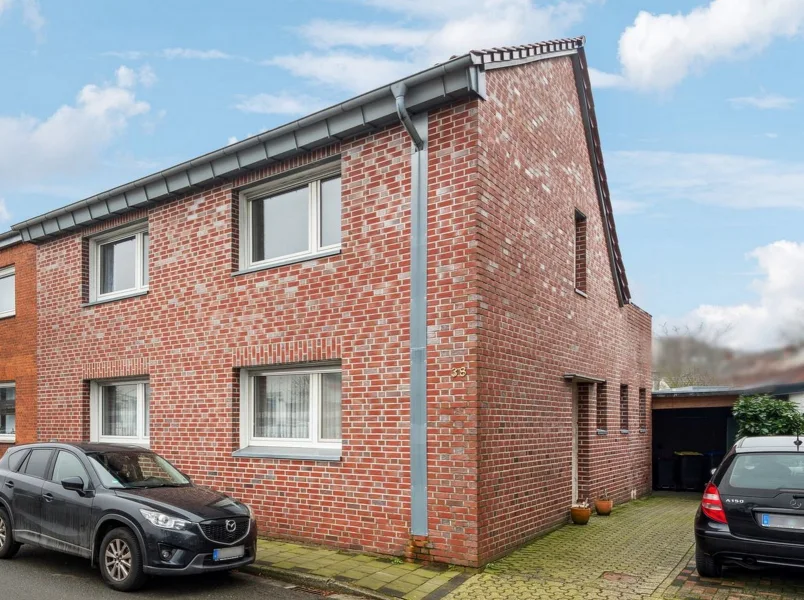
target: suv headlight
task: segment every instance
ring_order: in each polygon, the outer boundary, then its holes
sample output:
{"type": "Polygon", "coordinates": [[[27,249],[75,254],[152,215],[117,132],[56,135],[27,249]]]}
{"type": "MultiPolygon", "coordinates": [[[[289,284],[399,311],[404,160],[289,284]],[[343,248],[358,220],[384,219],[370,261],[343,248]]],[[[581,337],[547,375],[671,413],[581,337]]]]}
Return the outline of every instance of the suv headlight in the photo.
{"type": "Polygon", "coordinates": [[[243,505],[247,508],[249,515],[249,517],[253,520],[257,519],[256,518],[255,514],[251,506],[247,504],[245,504],[243,505]]]}
{"type": "Polygon", "coordinates": [[[169,516],[159,512],[143,509],[139,509],[144,518],[156,527],[167,529],[184,530],[190,526],[190,522],[185,520],[169,516]]]}

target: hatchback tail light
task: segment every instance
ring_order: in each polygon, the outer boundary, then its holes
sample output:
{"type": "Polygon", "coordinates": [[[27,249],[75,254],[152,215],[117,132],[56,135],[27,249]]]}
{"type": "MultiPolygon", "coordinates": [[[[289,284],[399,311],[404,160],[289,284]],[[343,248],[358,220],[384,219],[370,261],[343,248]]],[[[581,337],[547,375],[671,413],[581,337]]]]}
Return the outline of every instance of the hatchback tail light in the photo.
{"type": "Polygon", "coordinates": [[[703,496],[701,505],[702,511],[707,517],[717,522],[726,524],[727,520],[722,501],[717,487],[710,482],[706,487],[703,496]]]}

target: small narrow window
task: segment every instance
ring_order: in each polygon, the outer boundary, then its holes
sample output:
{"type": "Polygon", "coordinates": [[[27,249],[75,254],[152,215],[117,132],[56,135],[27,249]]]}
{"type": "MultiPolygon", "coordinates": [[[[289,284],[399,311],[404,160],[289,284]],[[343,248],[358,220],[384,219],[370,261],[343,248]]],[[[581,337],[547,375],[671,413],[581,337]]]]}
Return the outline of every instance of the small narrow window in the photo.
{"type": "Polygon", "coordinates": [[[16,413],[15,415],[16,403],[15,388],[14,384],[0,384],[0,442],[15,442],[16,422],[16,413]]]}
{"type": "Polygon", "coordinates": [[[602,432],[607,431],[608,427],[607,391],[605,382],[596,384],[596,401],[597,423],[597,429],[602,432]]]}
{"type": "Polygon", "coordinates": [[[15,300],[15,267],[0,269],[0,318],[13,317],[15,314],[16,305],[15,300]]]}
{"type": "Polygon", "coordinates": [[[575,287],[576,291],[586,294],[587,290],[587,219],[584,214],[577,210],[575,212],[575,287]]]}
{"type": "Polygon", "coordinates": [[[640,430],[646,431],[648,427],[648,422],[647,403],[646,388],[639,388],[639,416],[640,430]]]}
{"type": "Polygon", "coordinates": [[[629,394],[628,385],[624,384],[620,386],[620,428],[622,433],[628,433],[629,427],[629,394]]]}
{"type": "Polygon", "coordinates": [[[149,236],[147,225],[139,225],[134,227],[108,235],[99,236],[91,240],[90,249],[90,291],[90,301],[102,301],[134,295],[148,290],[149,282],[149,236]]]}

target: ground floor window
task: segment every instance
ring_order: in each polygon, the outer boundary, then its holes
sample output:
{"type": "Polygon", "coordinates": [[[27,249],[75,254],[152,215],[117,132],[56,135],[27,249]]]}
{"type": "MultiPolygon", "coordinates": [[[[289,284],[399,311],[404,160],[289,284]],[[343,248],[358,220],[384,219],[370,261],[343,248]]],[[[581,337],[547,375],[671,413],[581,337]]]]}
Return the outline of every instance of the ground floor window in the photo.
{"type": "Polygon", "coordinates": [[[16,400],[15,387],[13,383],[0,383],[0,442],[15,442],[16,424],[16,416],[15,412],[16,404],[16,400]]]}
{"type": "Polygon", "coordinates": [[[328,366],[301,369],[264,370],[246,370],[242,378],[243,392],[241,396],[241,447],[304,448],[341,449],[341,413],[342,379],[340,366],[328,366]]]}
{"type": "Polygon", "coordinates": [[[130,443],[147,446],[149,442],[150,399],[151,391],[148,381],[138,380],[91,382],[91,441],[117,443],[130,443]]]}

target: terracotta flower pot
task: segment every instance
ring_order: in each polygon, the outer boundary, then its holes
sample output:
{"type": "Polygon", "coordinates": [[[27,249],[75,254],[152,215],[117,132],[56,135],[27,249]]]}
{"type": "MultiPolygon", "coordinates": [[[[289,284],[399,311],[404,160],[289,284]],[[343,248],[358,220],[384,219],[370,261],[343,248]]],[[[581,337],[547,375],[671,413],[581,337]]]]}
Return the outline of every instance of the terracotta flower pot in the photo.
{"type": "Polygon", "coordinates": [[[613,500],[601,500],[599,499],[595,501],[595,509],[597,514],[602,516],[606,516],[610,515],[613,509],[613,500]]]}
{"type": "Polygon", "coordinates": [[[571,517],[574,524],[583,525],[587,524],[590,519],[591,515],[591,507],[587,508],[577,507],[571,507],[571,517]]]}

